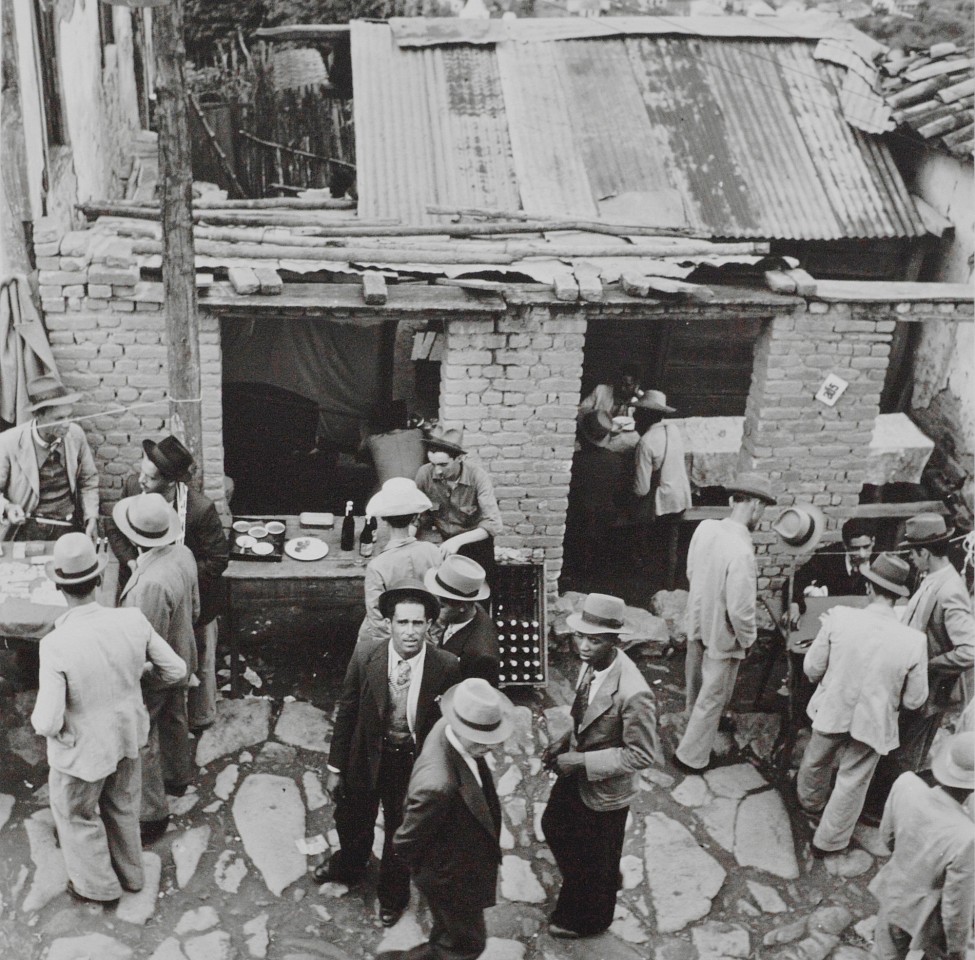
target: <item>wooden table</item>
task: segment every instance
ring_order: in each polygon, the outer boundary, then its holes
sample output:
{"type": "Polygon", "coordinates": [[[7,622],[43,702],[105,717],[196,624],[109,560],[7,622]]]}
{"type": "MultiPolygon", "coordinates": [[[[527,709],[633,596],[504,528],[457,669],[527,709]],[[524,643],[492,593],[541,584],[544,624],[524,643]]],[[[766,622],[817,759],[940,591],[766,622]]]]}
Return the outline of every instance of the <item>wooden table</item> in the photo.
{"type": "MultiPolygon", "coordinates": [[[[231,560],[223,576],[226,593],[225,629],[231,656],[231,696],[239,697],[240,675],[239,649],[241,638],[247,634],[255,620],[265,623],[286,614],[290,617],[311,615],[321,620],[323,632],[338,625],[358,625],[364,616],[364,564],[357,552],[343,553],[340,549],[340,522],[331,530],[302,529],[296,516],[279,516],[273,518],[286,523],[286,539],[305,535],[318,537],[328,544],[329,552],[323,559],[316,561],[299,561],[286,556],[279,562],[231,560]]],[[[357,517],[357,530],[361,528],[362,519],[357,517]]]]}

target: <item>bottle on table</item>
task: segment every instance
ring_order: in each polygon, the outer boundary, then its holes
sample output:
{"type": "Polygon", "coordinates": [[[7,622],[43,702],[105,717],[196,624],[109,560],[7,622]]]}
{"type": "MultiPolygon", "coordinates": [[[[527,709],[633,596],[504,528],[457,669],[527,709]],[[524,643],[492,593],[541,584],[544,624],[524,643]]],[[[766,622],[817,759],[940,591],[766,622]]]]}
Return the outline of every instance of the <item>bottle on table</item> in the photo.
{"type": "Polygon", "coordinates": [[[342,522],[340,542],[340,549],[345,552],[350,552],[354,549],[355,543],[355,520],[353,512],[353,501],[349,500],[346,504],[345,514],[342,522]]]}
{"type": "Polygon", "coordinates": [[[359,556],[367,560],[372,557],[374,551],[375,537],[375,519],[367,516],[359,538],[359,556]]]}

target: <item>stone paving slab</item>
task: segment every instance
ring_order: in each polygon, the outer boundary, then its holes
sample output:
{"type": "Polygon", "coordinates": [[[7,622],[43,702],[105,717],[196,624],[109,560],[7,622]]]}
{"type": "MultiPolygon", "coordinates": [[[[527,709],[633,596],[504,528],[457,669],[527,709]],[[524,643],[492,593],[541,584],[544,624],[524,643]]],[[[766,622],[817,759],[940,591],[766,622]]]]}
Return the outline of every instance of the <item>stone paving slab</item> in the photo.
{"type": "Polygon", "coordinates": [[[217,717],[213,726],[202,733],[196,748],[196,764],[202,767],[221,757],[267,740],[268,735],[272,702],[263,698],[220,700],[217,706],[217,717]]]}
{"type": "Polygon", "coordinates": [[[296,701],[284,704],[274,729],[274,736],[285,743],[299,748],[321,753],[327,753],[329,749],[332,727],[331,721],[325,712],[306,702],[296,701]]]}
{"type": "Polygon", "coordinates": [[[753,866],[785,879],[793,879],[799,876],[790,821],[781,797],[772,789],[747,796],[739,804],[735,826],[734,855],[742,866],[753,866]]]}

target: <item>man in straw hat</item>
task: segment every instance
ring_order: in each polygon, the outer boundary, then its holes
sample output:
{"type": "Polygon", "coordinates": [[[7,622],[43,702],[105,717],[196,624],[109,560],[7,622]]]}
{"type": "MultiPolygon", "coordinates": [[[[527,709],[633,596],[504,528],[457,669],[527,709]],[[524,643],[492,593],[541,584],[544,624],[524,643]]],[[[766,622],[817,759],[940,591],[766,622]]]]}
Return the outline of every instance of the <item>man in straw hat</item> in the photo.
{"type": "Polygon", "coordinates": [[[388,927],[396,923],[409,901],[409,869],[392,848],[393,836],[402,819],[403,804],[415,757],[440,714],[438,698],[461,678],[456,657],[427,643],[429,626],[439,613],[439,601],[417,581],[402,581],[388,587],[378,599],[379,609],[388,624],[390,639],[367,641],[355,645],[341,690],[328,762],[328,791],[336,803],[334,817],[341,848],[315,868],[314,879],[319,883],[331,881],[353,884],[363,877],[371,852],[377,812],[382,804],[386,839],[380,863],[378,894],[381,922],[388,927]]]}
{"type": "Polygon", "coordinates": [[[879,903],[873,954],[880,960],[903,960],[910,951],[923,951],[926,956],[962,960],[971,941],[975,895],[975,830],[964,805],[975,789],[975,732],[962,732],[949,739],[931,766],[936,785],[930,787],[914,773],[904,773],[895,783],[884,811],[880,834],[893,849],[893,855],[881,868],[869,886],[879,903]]]}
{"type": "Polygon", "coordinates": [[[742,473],[727,487],[732,513],[722,520],[704,520],[693,533],[686,562],[689,591],[687,607],[686,698],[688,725],[675,753],[674,765],[688,773],[700,773],[708,768],[721,717],[732,696],[740,662],[757,637],[756,612],[757,575],[751,534],[760,522],[766,506],[776,503],[767,479],[752,473],[742,473]]]}
{"type": "Polygon", "coordinates": [[[458,657],[462,678],[480,677],[496,688],[499,683],[500,654],[497,630],[494,621],[480,604],[491,596],[486,582],[484,569],[468,557],[454,555],[449,557],[436,569],[428,571],[424,577],[424,586],[440,600],[441,610],[437,625],[443,629],[439,639],[440,647],[458,657]]]}
{"type": "Polygon", "coordinates": [[[69,422],[73,406],[81,398],[81,394],[68,391],[53,375],[45,374],[29,384],[30,409],[33,419],[0,434],[0,519],[19,526],[16,532],[17,539],[53,541],[72,528],[94,537],[99,507],[99,480],[93,455],[84,432],[78,424],[69,422]]]}
{"type": "MultiPolygon", "coordinates": [[[[138,608],[163,638],[186,663],[191,678],[197,668],[197,650],[193,627],[201,612],[196,562],[189,548],[179,543],[181,528],[179,517],[158,492],[120,499],[113,509],[113,519],[119,531],[139,550],[135,568],[120,597],[120,606],[138,608]]],[[[166,794],[183,795],[192,776],[187,709],[187,683],[163,687],[148,681],[143,688],[151,723],[149,741],[143,752],[142,834],[145,842],[152,842],[163,834],[170,819],[166,794]]]]}
{"type": "Polygon", "coordinates": [[[641,435],[635,451],[635,470],[633,492],[637,500],[636,514],[642,525],[643,553],[646,558],[655,546],[667,550],[664,583],[666,589],[674,589],[676,572],[679,525],[682,515],[692,504],[691,489],[686,467],[684,442],[681,431],[675,425],[664,422],[664,415],[675,413],[676,409],[668,405],[664,392],[650,389],[634,405],[635,430],[641,435]]]}
{"type": "Polygon", "coordinates": [[[587,595],[581,612],[567,618],[582,665],[571,710],[572,728],[543,752],[543,766],[558,774],[540,824],[564,880],[549,926],[550,935],[563,938],[577,938],[598,935],[612,924],[619,882],[619,866],[629,805],[638,793],[638,773],[662,757],[657,736],[655,699],[637,666],[616,644],[624,628],[624,601],[601,593],[587,595]]]}
{"type": "Polygon", "coordinates": [[[138,891],[144,880],[139,828],[141,781],[140,749],[147,741],[149,722],[139,682],[147,668],[159,683],[176,683],[186,675],[186,666],[137,610],[104,609],[94,598],[107,562],[83,533],[68,533],[58,539],[46,572],[64,597],[68,608],[41,642],[38,696],[30,721],[38,734],[47,737],[50,803],[67,872],[69,894],[83,900],[109,905],[120,897],[121,890],[138,891]]]}
{"type": "Polygon", "coordinates": [[[432,510],[421,517],[421,538],[439,542],[443,558],[460,551],[478,562],[485,568],[491,583],[494,567],[494,538],[502,534],[503,526],[491,479],[484,468],[466,461],[462,430],[437,429],[428,437],[424,438],[428,462],[419,468],[416,477],[417,487],[433,502],[432,510]]]}
{"type": "Polygon", "coordinates": [[[908,594],[909,565],[896,555],[884,553],[862,572],[868,581],[868,605],[864,608],[835,606],[823,617],[822,626],[805,656],[803,668],[807,678],[820,684],[809,703],[808,713],[812,721],[812,734],[801,762],[796,783],[798,799],[804,810],[820,818],[812,842],[814,856],[840,853],[848,847],[878,759],[898,745],[898,709],[915,709],[925,702],[928,691],[925,642],[922,632],[901,624],[893,608],[896,600],[908,594]],[[835,767],[835,785],[830,788],[835,767]]]}
{"type": "Polygon", "coordinates": [[[368,501],[365,515],[376,517],[388,527],[388,539],[382,551],[372,558],[366,567],[364,583],[365,597],[365,617],[358,633],[358,641],[378,640],[389,641],[389,622],[380,612],[379,599],[390,585],[406,580],[421,581],[426,573],[440,565],[442,558],[438,546],[429,542],[417,540],[415,536],[421,515],[432,507],[429,497],[419,491],[414,480],[402,477],[392,477],[384,482],[380,491],[368,501]]]}
{"type": "Polygon", "coordinates": [[[486,755],[512,733],[512,706],[507,697],[480,678],[468,678],[445,692],[441,704],[443,716],[431,732],[413,771],[406,800],[406,814],[393,840],[396,852],[411,868],[417,886],[425,895],[433,920],[429,941],[403,953],[404,959],[433,958],[440,960],[473,960],[485,950],[487,938],[483,909],[494,905],[501,852],[500,843],[501,809],[486,755]]]}
{"type": "MultiPolygon", "coordinates": [[[[217,621],[221,600],[221,576],[228,565],[229,544],[214,502],[188,484],[195,461],[189,451],[177,437],[170,435],[157,442],[147,439],[143,441],[143,455],[138,475],[129,475],[122,488],[126,497],[141,493],[159,493],[180,517],[182,535],[179,540],[189,548],[196,560],[200,598],[200,616],[194,628],[197,648],[197,685],[190,688],[188,694],[188,713],[190,728],[196,732],[211,726],[216,718],[217,689],[215,672],[216,666],[217,621]]],[[[124,589],[137,560],[137,548],[110,523],[107,532],[113,550],[119,562],[119,592],[124,589]]]]}

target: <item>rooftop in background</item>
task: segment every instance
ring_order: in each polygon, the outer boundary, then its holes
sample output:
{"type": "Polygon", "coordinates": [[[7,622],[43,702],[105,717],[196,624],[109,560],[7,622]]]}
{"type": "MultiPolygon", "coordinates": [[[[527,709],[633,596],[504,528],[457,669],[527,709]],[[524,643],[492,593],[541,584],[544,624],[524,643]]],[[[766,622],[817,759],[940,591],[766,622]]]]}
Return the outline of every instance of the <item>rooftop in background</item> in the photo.
{"type": "Polygon", "coordinates": [[[880,46],[838,19],[812,15],[789,17],[637,17],[494,20],[414,19],[351,23],[360,217],[416,224],[440,222],[427,206],[522,211],[532,215],[687,228],[713,238],[822,240],[919,237],[927,231],[879,133],[889,128],[889,110],[873,88],[880,46]]]}
{"type": "Polygon", "coordinates": [[[938,43],[926,51],[893,51],[883,65],[883,91],[889,104],[893,109],[893,119],[900,129],[905,128],[930,145],[960,158],[971,159],[975,145],[975,65],[971,51],[959,50],[954,43],[938,43]]]}

